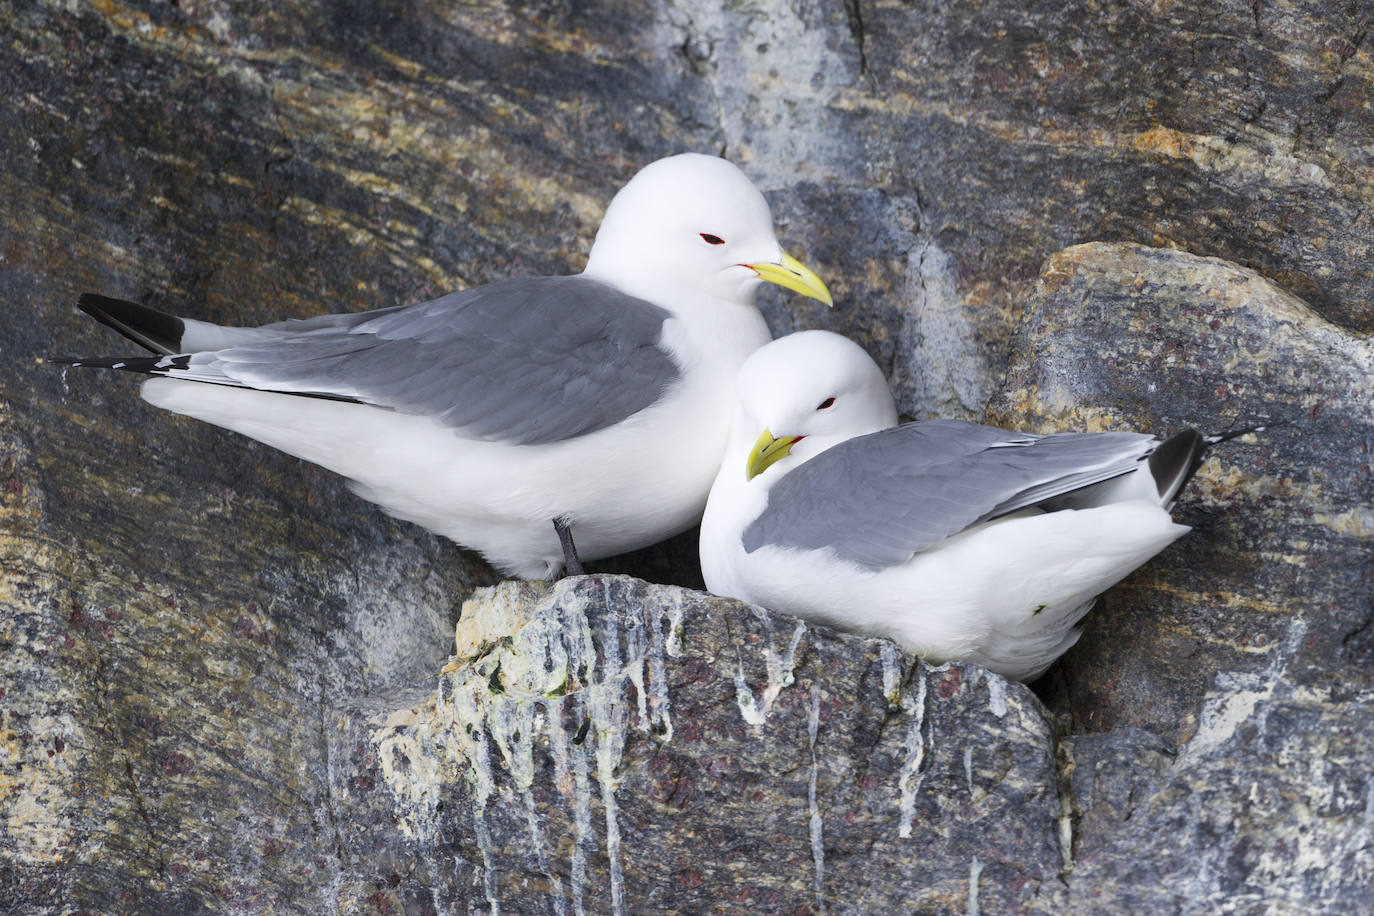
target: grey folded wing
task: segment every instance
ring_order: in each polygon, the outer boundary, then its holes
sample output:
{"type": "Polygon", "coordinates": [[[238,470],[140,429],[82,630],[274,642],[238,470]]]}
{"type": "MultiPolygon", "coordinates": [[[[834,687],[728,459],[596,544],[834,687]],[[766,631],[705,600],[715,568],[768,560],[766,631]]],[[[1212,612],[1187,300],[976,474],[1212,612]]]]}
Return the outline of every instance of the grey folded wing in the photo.
{"type": "Polygon", "coordinates": [[[165,375],[285,393],[344,399],[431,417],[467,437],[516,444],[551,443],[609,427],[658,401],[679,377],[680,369],[660,340],[668,311],[587,277],[572,276],[512,279],[452,294],[412,306],[266,326],[260,340],[218,350],[164,358],[165,375]]]}
{"type": "Polygon", "coordinates": [[[772,487],[766,508],[742,533],[746,552],[770,545],[803,549],[830,549],[844,559],[874,570],[906,562],[916,553],[977,524],[1131,472],[1152,452],[1158,441],[1152,436],[1130,432],[1040,435],[1018,433],[958,421],[940,420],[914,423],[849,440],[827,450],[786,475],[772,487]]]}

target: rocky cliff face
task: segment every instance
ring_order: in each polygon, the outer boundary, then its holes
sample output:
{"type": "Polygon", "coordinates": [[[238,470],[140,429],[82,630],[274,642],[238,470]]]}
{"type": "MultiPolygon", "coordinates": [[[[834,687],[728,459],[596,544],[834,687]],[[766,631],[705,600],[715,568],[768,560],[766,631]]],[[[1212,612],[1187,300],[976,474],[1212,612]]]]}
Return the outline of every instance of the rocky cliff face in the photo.
{"type": "Polygon", "coordinates": [[[829,911],[1280,912],[1359,909],[1374,878],[1374,784],[1369,780],[1374,598],[1373,108],[1369,10],[1352,3],[678,3],[252,6],[210,2],[5,4],[0,82],[0,291],[6,304],[0,372],[0,905],[52,913],[829,911]],[[512,274],[577,270],[609,195],[644,161],[686,148],[728,154],[766,189],[786,243],[831,282],[839,308],[766,298],[775,330],[823,326],[855,336],[886,368],[906,414],[976,417],[1029,429],[1278,425],[1217,452],[1178,509],[1196,531],[1104,598],[1079,644],[1033,692],[970,667],[927,668],[885,646],[698,594],[691,538],[600,565],[603,574],[547,588],[505,583],[463,551],[380,515],[324,473],[238,438],[143,407],[130,380],[44,368],[38,355],[109,352],[111,338],[72,309],[78,292],[99,289],[213,321],[250,322],[393,304],[512,274]]]}
{"type": "MultiPolygon", "coordinates": [[[[858,913],[962,907],[971,890],[989,911],[1017,910],[1054,893],[1062,863],[1056,837],[1060,818],[1049,724],[1031,691],[974,668],[930,668],[903,658],[889,643],[846,636],[695,592],[615,576],[563,581],[546,595],[539,586],[508,583],[469,602],[459,629],[459,654],[426,704],[397,714],[370,735],[403,832],[423,844],[446,844],[479,882],[478,904],[520,912],[740,912],[848,909],[858,913]]],[[[437,889],[403,882],[391,894],[399,907],[437,889]]],[[[472,900],[472,889],[461,878],[451,892],[453,905],[472,900]]]]}

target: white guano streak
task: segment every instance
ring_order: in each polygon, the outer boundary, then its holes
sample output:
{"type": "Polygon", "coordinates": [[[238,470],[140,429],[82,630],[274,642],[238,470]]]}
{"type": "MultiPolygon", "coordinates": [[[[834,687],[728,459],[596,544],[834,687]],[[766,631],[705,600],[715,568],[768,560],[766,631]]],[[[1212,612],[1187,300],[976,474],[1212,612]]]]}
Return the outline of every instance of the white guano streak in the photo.
{"type": "Polygon", "coordinates": [[[678,638],[681,627],[682,611],[681,592],[673,591],[674,605],[669,611],[669,636],[665,639],[662,623],[662,612],[652,608],[649,613],[650,638],[649,642],[648,665],[650,728],[659,728],[661,740],[666,743],[671,741],[673,735],[667,679],[666,656],[670,650],[666,640],[678,638]]]}
{"type": "Polygon", "coordinates": [[[907,755],[899,773],[900,807],[899,837],[910,838],[915,812],[915,800],[923,778],[920,770],[925,758],[925,748],[922,733],[924,722],[927,687],[925,673],[919,670],[915,677],[918,686],[914,697],[906,696],[902,697],[902,707],[911,719],[904,744],[907,755]]]}
{"type": "Polygon", "coordinates": [[[808,731],[811,760],[811,767],[808,790],[809,822],[810,840],[814,866],[813,887],[817,909],[823,912],[826,908],[824,902],[824,873],[825,869],[823,837],[823,820],[818,803],[817,785],[819,768],[816,747],[819,724],[820,702],[820,684],[813,684],[811,694],[811,704],[808,722],[808,731]]]}
{"type": "Polygon", "coordinates": [[[895,708],[900,705],[902,694],[902,678],[905,672],[900,651],[893,643],[884,640],[880,647],[880,657],[882,668],[883,695],[889,707],[895,708]]]}
{"type": "Polygon", "coordinates": [[[796,651],[806,631],[805,623],[797,621],[789,646],[784,652],[779,653],[774,646],[771,619],[763,612],[756,609],[756,615],[766,624],[768,636],[768,645],[763,651],[768,681],[758,699],[745,681],[742,649],[737,648],[737,667],[734,679],[737,703],[743,718],[750,725],[760,727],[766,722],[768,714],[781,691],[794,683],[794,670],[796,651]]]}
{"type": "Polygon", "coordinates": [[[586,612],[589,600],[572,586],[559,584],[550,594],[543,609],[481,658],[462,665],[440,681],[431,719],[415,713],[374,733],[382,753],[383,773],[399,802],[402,827],[414,835],[434,830],[436,773],[463,765],[472,788],[472,816],[482,861],[484,891],[493,914],[499,912],[496,845],[486,818],[489,805],[500,796],[493,761],[499,758],[513,785],[520,818],[527,830],[531,861],[549,882],[554,913],[565,914],[570,890],[573,914],[585,913],[589,855],[597,847],[592,821],[594,781],[604,809],[612,910],[619,915],[626,907],[615,777],[632,720],[645,732],[658,731],[661,741],[672,735],[666,672],[667,639],[681,639],[681,596],[666,609],[649,608],[647,624],[607,617],[598,623],[599,647],[586,612]],[[550,863],[544,828],[530,787],[539,774],[534,750],[541,732],[547,736],[555,787],[567,804],[573,828],[567,886],[550,863]],[[672,628],[664,634],[660,615],[666,612],[672,628]]]}

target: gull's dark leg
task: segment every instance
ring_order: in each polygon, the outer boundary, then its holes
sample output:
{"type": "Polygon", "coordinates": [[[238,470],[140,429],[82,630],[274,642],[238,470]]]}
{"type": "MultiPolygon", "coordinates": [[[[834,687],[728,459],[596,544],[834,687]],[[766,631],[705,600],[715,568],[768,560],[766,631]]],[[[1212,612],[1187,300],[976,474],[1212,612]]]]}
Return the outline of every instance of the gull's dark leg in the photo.
{"type": "Polygon", "coordinates": [[[568,576],[581,575],[585,574],[576,550],[571,531],[571,524],[564,518],[554,518],[553,524],[558,535],[565,559],[564,574],[568,576]]]}

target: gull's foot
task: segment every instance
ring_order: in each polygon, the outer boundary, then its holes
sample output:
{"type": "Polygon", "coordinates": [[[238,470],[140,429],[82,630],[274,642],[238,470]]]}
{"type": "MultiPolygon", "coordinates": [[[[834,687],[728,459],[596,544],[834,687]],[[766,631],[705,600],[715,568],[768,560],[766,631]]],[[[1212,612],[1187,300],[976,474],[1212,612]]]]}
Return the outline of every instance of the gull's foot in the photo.
{"type": "Polygon", "coordinates": [[[560,542],[564,556],[564,576],[577,576],[586,574],[577,553],[571,530],[571,523],[563,518],[556,518],[552,520],[560,542]]]}

